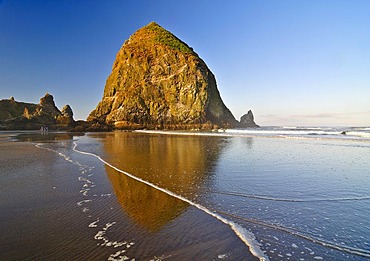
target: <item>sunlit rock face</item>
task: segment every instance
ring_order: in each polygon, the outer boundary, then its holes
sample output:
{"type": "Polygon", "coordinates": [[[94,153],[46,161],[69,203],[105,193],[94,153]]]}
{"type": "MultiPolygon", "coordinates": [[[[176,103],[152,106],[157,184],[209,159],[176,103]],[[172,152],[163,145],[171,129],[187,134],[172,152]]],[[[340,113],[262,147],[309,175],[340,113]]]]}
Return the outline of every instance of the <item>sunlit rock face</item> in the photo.
{"type": "MultiPolygon", "coordinates": [[[[218,139],[211,137],[209,139],[191,138],[179,136],[164,136],[122,132],[109,133],[104,139],[103,150],[105,154],[104,158],[111,164],[133,175],[183,197],[196,201],[198,196],[202,194],[207,182],[211,182],[212,177],[210,174],[215,166],[224,144],[218,139]]],[[[107,166],[106,170],[118,200],[125,212],[144,228],[151,231],[155,231],[175,218],[188,208],[188,204],[178,199],[131,178],[107,166]]]]}
{"type": "Polygon", "coordinates": [[[134,33],[123,45],[117,54],[111,73],[106,82],[102,100],[89,116],[87,121],[97,121],[112,124],[117,128],[143,128],[174,129],[228,127],[235,127],[239,123],[224,104],[217,88],[215,77],[201,58],[185,43],[156,23],[152,22],[134,33]]]}
{"type": "Polygon", "coordinates": [[[72,125],[72,124],[74,121],[73,116],[73,112],[70,106],[69,105],[65,105],[62,109],[59,115],[57,115],[56,119],[59,124],[72,125]]]}
{"type": "Polygon", "coordinates": [[[55,106],[54,98],[51,94],[47,93],[40,100],[39,104],[20,102],[16,101],[13,97],[6,99],[0,101],[0,129],[38,129],[42,126],[47,126],[56,129],[67,129],[75,123],[72,110],[69,105],[64,106],[63,110],[61,111],[55,106]]]}

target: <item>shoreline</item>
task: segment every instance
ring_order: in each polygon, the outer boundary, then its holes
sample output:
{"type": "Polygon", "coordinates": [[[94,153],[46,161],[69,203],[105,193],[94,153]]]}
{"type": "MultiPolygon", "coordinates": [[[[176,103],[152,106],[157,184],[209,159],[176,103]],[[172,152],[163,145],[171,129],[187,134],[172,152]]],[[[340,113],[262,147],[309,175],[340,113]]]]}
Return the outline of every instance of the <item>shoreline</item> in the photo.
{"type": "Polygon", "coordinates": [[[365,180],[369,178],[365,169],[369,143],[345,139],[318,141],[297,142],[281,139],[245,139],[213,138],[186,136],[167,135],[117,131],[99,134],[87,133],[78,138],[68,133],[61,132],[42,135],[38,132],[11,131],[5,133],[0,131],[0,148],[6,152],[0,156],[2,195],[4,202],[0,207],[0,228],[4,233],[1,239],[5,242],[0,248],[0,259],[12,256],[21,259],[31,258],[35,259],[57,257],[64,260],[68,254],[76,254],[75,258],[82,258],[80,246],[91,250],[89,258],[96,256],[105,257],[124,254],[108,249],[108,244],[129,242],[134,244],[127,254],[137,260],[163,255],[162,257],[211,257],[210,253],[223,257],[253,256],[225,222],[219,219],[218,215],[253,233],[262,250],[270,258],[284,256],[326,258],[324,257],[369,256],[365,246],[357,247],[344,240],[336,229],[338,224],[347,229],[343,221],[324,209],[340,204],[343,217],[356,221],[362,216],[367,216],[363,206],[369,198],[366,185],[346,175],[352,172],[365,180]],[[313,237],[298,228],[305,225],[311,232],[328,226],[323,238],[313,237]],[[352,169],[353,159],[363,163],[363,168],[352,169]],[[347,214],[354,204],[359,212],[355,217],[347,214]],[[303,223],[297,223],[297,230],[288,228],[298,217],[303,223]],[[271,212],[275,217],[277,224],[270,226],[271,212]],[[56,253],[61,248],[71,249],[70,253],[56,253]],[[58,247],[48,245],[50,241],[59,242],[58,247]],[[360,197],[351,197],[350,192],[360,193],[360,197]],[[344,247],[335,243],[340,240],[347,243],[344,247]],[[217,213],[217,218],[202,208],[217,213]],[[61,228],[60,224],[68,228],[68,233],[61,228]],[[20,248],[15,242],[22,239],[20,248]],[[172,199],[172,194],[180,195],[172,199]],[[35,241],[36,236],[43,238],[35,241]],[[338,186],[343,190],[337,191],[338,186]]]}
{"type": "MultiPolygon", "coordinates": [[[[90,252],[89,258],[98,257],[105,258],[114,255],[113,249],[103,248],[96,242],[115,242],[104,235],[108,230],[116,235],[116,242],[120,234],[129,232],[134,238],[141,234],[141,228],[136,224],[128,225],[133,221],[124,214],[125,209],[121,210],[118,203],[114,203],[113,210],[96,202],[94,207],[92,203],[96,200],[91,193],[100,184],[95,182],[93,176],[89,175],[71,160],[69,154],[56,151],[51,152],[49,146],[58,148],[58,144],[74,141],[70,138],[64,141],[51,136],[71,137],[65,133],[51,133],[42,136],[38,131],[13,131],[5,133],[0,132],[0,149],[8,152],[0,156],[2,178],[2,183],[7,188],[0,191],[1,197],[6,199],[0,207],[0,228],[3,232],[2,239],[4,243],[0,248],[0,259],[51,259],[85,258],[84,252],[90,252]],[[44,150],[35,146],[44,138],[48,141],[52,141],[44,150]],[[18,134],[25,135],[18,140],[14,139],[18,134]],[[106,209],[106,213],[100,213],[101,209],[106,209]],[[109,218],[111,214],[117,217],[113,219],[109,218]],[[116,227],[116,222],[124,227],[116,227]],[[123,215],[123,220],[116,215],[123,215]],[[84,250],[78,249],[84,245],[84,250]],[[22,235],[15,232],[22,231],[22,235]]],[[[147,240],[155,245],[163,241],[164,246],[154,246],[159,249],[164,249],[157,253],[166,257],[187,256],[195,259],[196,255],[207,257],[228,256],[227,250],[232,242],[236,248],[229,253],[244,253],[241,258],[253,257],[244,243],[232,235],[233,231],[216,219],[204,213],[196,206],[192,206],[183,213],[180,219],[176,219],[166,225],[161,232],[144,232],[149,234],[141,240],[135,241],[135,245],[130,252],[138,261],[149,257],[146,253],[146,246],[142,244],[147,240]],[[215,231],[211,233],[211,237],[206,239],[198,238],[198,232],[192,227],[196,224],[203,234],[207,232],[207,227],[211,225],[215,231]],[[169,234],[158,240],[150,239],[157,234],[169,234]],[[168,236],[175,238],[174,244],[165,241],[168,236]],[[181,238],[191,240],[182,242],[181,238]],[[214,250],[214,244],[220,247],[214,250]],[[191,228],[193,233],[186,232],[191,228]],[[229,235],[225,239],[222,235],[229,235]]],[[[99,163],[95,168],[102,177],[96,177],[108,179],[104,165],[99,163]]],[[[97,193],[102,199],[111,201],[111,196],[103,192],[97,193]]]]}

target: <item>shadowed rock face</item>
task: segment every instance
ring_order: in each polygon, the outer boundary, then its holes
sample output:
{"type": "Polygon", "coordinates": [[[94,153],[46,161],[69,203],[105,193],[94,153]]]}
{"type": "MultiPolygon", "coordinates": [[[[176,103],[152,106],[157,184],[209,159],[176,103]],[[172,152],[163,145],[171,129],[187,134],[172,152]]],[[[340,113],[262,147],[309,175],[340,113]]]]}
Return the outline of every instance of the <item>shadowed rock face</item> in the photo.
{"type": "Polygon", "coordinates": [[[243,115],[240,120],[240,126],[243,127],[259,127],[259,125],[257,125],[254,121],[254,116],[251,110],[249,110],[248,113],[243,115]]]}
{"type": "Polygon", "coordinates": [[[39,104],[26,103],[22,102],[18,102],[12,97],[9,99],[0,100],[0,129],[38,129],[42,126],[46,125],[52,128],[62,129],[67,128],[74,124],[73,113],[69,105],[66,105],[61,112],[55,105],[54,99],[52,95],[47,93],[44,97],[41,98],[39,104]]]}
{"type": "Polygon", "coordinates": [[[102,100],[90,114],[87,120],[102,122],[106,124],[113,124],[117,128],[168,128],[173,129],[227,127],[236,127],[238,123],[230,111],[224,104],[217,89],[215,77],[201,58],[190,47],[175,36],[157,24],[153,22],[134,33],[123,45],[117,54],[111,73],[106,82],[102,100]]]}

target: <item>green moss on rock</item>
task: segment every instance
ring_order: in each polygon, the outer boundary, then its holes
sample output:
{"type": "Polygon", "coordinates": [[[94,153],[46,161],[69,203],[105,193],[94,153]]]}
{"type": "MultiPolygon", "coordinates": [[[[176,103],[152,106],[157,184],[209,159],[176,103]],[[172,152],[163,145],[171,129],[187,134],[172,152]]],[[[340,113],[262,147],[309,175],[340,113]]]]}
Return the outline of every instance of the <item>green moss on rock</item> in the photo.
{"type": "Polygon", "coordinates": [[[174,50],[184,53],[194,53],[192,48],[190,47],[175,36],[170,32],[166,30],[154,22],[152,22],[144,28],[142,29],[147,30],[154,35],[154,43],[164,44],[174,50]]]}

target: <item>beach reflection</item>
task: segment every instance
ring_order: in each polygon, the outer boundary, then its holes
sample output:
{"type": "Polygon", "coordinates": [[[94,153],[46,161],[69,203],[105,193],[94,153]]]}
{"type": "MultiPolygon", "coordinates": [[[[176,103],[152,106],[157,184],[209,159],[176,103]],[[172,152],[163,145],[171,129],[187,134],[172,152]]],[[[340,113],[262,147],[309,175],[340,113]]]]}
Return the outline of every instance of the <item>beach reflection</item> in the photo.
{"type": "Polygon", "coordinates": [[[154,232],[158,230],[163,226],[181,214],[188,206],[188,204],[180,200],[170,196],[147,185],[120,173],[111,168],[106,167],[107,174],[112,185],[118,201],[126,213],[138,224],[149,231],[154,232]]]}
{"type": "Polygon", "coordinates": [[[56,141],[69,140],[73,140],[73,137],[78,135],[74,134],[68,133],[56,133],[52,132],[46,133],[32,132],[28,132],[30,133],[23,133],[15,135],[14,141],[27,142],[45,142],[56,141]]]}
{"type": "MultiPolygon", "coordinates": [[[[225,144],[222,139],[211,137],[207,138],[201,137],[160,135],[120,132],[108,133],[102,141],[107,161],[118,168],[184,197],[195,200],[205,189],[212,178],[210,174],[216,163],[221,150],[225,144]]],[[[106,166],[106,170],[118,200],[125,212],[139,224],[150,231],[156,231],[186,210],[188,204],[133,179],[106,166]]]]}

